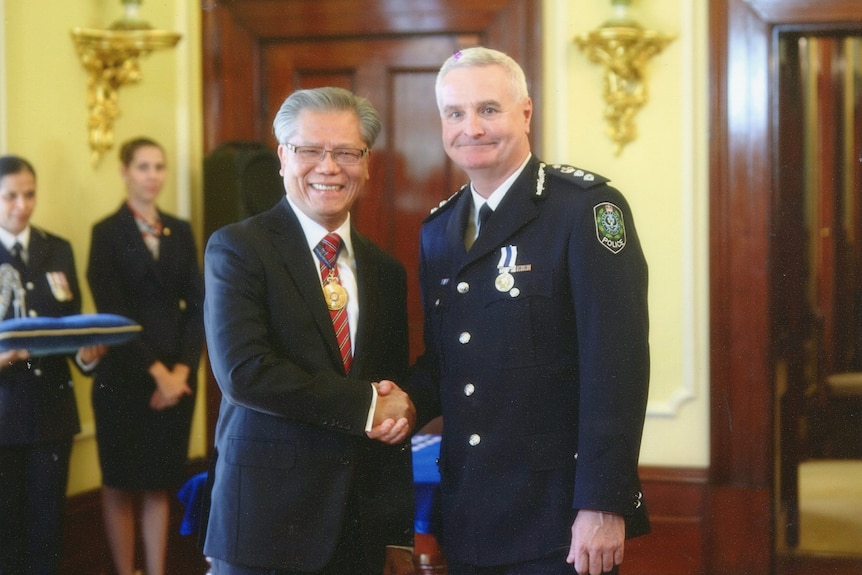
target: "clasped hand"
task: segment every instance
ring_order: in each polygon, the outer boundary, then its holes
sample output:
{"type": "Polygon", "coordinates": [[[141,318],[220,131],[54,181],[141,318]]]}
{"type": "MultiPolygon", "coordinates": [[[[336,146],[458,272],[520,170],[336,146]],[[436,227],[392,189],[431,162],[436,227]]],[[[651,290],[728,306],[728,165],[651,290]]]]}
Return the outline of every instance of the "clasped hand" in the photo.
{"type": "Polygon", "coordinates": [[[158,361],[150,367],[149,371],[156,383],[156,388],[150,398],[150,407],[155,410],[163,410],[177,404],[186,395],[190,395],[192,391],[187,382],[190,371],[189,367],[183,364],[176,364],[172,369],[168,369],[162,362],[158,361]]]}
{"type": "Polygon", "coordinates": [[[399,444],[406,440],[416,423],[416,409],[409,397],[403,390],[390,380],[383,380],[374,383],[378,396],[372,422],[372,429],[367,433],[368,437],[390,445],[399,444]]]}

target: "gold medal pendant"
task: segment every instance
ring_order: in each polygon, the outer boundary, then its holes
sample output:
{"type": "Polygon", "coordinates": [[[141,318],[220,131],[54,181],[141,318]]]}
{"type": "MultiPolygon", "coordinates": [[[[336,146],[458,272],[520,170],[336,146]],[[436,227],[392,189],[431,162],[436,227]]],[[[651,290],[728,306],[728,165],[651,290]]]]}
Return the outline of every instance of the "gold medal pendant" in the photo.
{"type": "Polygon", "coordinates": [[[495,286],[498,291],[503,292],[507,292],[511,290],[514,285],[514,277],[508,272],[501,272],[497,277],[495,281],[495,286]]]}
{"type": "Polygon", "coordinates": [[[346,306],[348,298],[348,293],[340,283],[337,277],[329,276],[323,286],[324,296],[329,310],[340,310],[346,306]]]}

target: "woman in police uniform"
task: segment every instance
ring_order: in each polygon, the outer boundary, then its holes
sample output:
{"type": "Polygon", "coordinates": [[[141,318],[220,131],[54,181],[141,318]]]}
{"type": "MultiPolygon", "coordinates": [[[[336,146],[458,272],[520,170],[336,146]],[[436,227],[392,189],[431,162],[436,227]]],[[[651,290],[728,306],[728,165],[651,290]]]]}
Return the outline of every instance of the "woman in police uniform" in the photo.
{"type": "MultiPolygon", "coordinates": [[[[0,573],[12,575],[58,573],[69,459],[74,435],[80,430],[69,364],[64,355],[30,357],[28,350],[11,350],[0,353],[0,573]]],[[[36,177],[34,167],[25,159],[12,155],[0,157],[0,272],[5,297],[0,297],[0,309],[4,310],[3,320],[18,316],[66,316],[80,313],[81,302],[72,249],[67,241],[29,224],[36,202],[36,177]],[[25,293],[24,302],[11,294],[19,286],[25,293]]],[[[85,364],[94,360],[103,348],[80,349],[79,358],[85,364]]]]}

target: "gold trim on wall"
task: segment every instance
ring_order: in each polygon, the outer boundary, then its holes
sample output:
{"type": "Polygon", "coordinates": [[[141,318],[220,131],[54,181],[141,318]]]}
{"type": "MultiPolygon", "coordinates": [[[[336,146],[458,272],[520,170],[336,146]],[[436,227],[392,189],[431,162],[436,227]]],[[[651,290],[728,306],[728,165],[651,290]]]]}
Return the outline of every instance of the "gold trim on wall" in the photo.
{"type": "Polygon", "coordinates": [[[637,132],[633,117],[648,100],[647,86],[644,77],[644,71],[649,59],[661,52],[676,36],[645,29],[626,15],[631,0],[612,0],[617,16],[597,29],[575,37],[574,42],[592,62],[602,65],[604,69],[604,98],[606,105],[604,116],[608,124],[608,134],[615,144],[615,153],[619,156],[624,146],[636,138],[637,132]]]}
{"type": "Polygon", "coordinates": [[[88,130],[92,166],[97,166],[103,154],[113,147],[113,123],[120,115],[118,92],[120,87],[140,82],[142,78],[138,59],[156,50],[174,47],[182,37],[178,33],[154,29],[137,17],[140,0],[124,0],[125,15],[108,29],[73,28],[71,34],[81,62],[88,74],[88,130]]]}

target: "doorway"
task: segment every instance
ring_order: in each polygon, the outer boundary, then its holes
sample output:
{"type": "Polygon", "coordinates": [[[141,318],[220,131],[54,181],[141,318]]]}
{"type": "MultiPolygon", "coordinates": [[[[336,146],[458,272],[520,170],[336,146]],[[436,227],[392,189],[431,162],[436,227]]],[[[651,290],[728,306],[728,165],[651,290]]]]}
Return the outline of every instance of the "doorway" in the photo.
{"type": "Polygon", "coordinates": [[[776,533],[779,553],[862,556],[862,414],[862,195],[862,33],[847,30],[782,27],[776,32],[777,78],[775,107],[777,111],[775,181],[772,221],[772,336],[775,352],[776,409],[779,425],[779,505],[776,533]]]}

